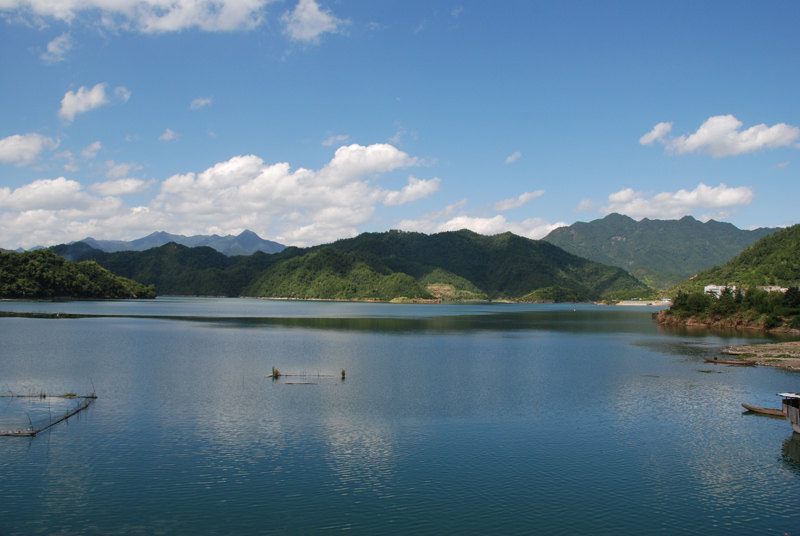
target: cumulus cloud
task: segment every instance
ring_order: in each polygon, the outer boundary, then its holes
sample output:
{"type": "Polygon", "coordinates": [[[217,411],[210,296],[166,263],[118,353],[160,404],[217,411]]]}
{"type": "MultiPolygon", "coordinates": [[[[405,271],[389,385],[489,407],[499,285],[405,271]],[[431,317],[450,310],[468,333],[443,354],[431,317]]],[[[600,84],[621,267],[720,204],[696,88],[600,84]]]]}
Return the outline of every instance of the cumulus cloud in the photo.
{"type": "Polygon", "coordinates": [[[602,212],[606,214],[614,212],[627,215],[635,219],[649,218],[660,219],[676,219],[690,214],[698,216],[703,219],[728,217],[735,208],[750,204],[754,196],[752,189],[745,186],[732,188],[724,184],[713,187],[700,183],[695,189],[690,191],[683,189],[673,192],[663,192],[653,195],[628,188],[613,193],[608,196],[607,205],[602,208],[602,212]]]}
{"type": "Polygon", "coordinates": [[[765,149],[775,149],[781,147],[800,147],[800,127],[779,123],[770,127],[764,123],[742,130],[743,123],[731,114],[709,117],[694,133],[671,138],[667,136],[672,128],[672,123],[659,123],[651,131],[640,138],[640,143],[647,146],[657,140],[664,144],[667,152],[678,154],[696,153],[705,153],[718,158],[737,155],[765,149]]]}
{"type": "Polygon", "coordinates": [[[391,191],[385,192],[384,204],[389,205],[400,205],[428,197],[434,193],[439,189],[440,181],[437,177],[429,180],[421,180],[410,176],[408,180],[408,185],[399,191],[391,191]]]}
{"type": "Polygon", "coordinates": [[[95,141],[89,145],[84,148],[81,152],[81,157],[86,160],[91,160],[95,158],[100,150],[102,149],[102,145],[100,141],[95,141]]]}
{"type": "Polygon", "coordinates": [[[191,110],[197,110],[211,105],[212,100],[211,98],[202,98],[198,97],[200,98],[196,98],[191,102],[190,107],[191,110]]]}
{"type": "Polygon", "coordinates": [[[519,159],[522,155],[520,151],[516,151],[510,155],[505,159],[505,164],[510,164],[514,162],[519,159]]]}
{"type": "Polygon", "coordinates": [[[42,152],[47,149],[55,149],[59,144],[59,140],[43,136],[37,133],[30,133],[26,134],[17,134],[9,136],[0,140],[0,162],[13,164],[19,167],[31,164],[36,161],[42,152]]]}
{"type": "Polygon", "coordinates": [[[71,209],[78,210],[90,208],[98,200],[82,191],[81,185],[77,182],[63,177],[55,179],[44,179],[35,181],[12,191],[8,188],[0,188],[0,208],[5,209],[23,210],[27,211],[45,209],[57,210],[71,209]]]}
{"type": "Polygon", "coordinates": [[[321,9],[315,0],[299,0],[293,12],[287,12],[281,17],[286,32],[292,40],[315,44],[319,42],[320,36],[325,33],[338,33],[347,22],[336,17],[329,12],[321,9]]]}
{"type": "Polygon", "coordinates": [[[554,229],[568,224],[562,222],[550,223],[539,217],[528,218],[522,221],[510,221],[504,215],[484,216],[474,216],[466,213],[466,200],[462,200],[439,211],[427,214],[417,219],[405,219],[398,223],[395,227],[402,230],[420,232],[428,234],[449,231],[468,229],[480,234],[491,235],[509,232],[533,239],[541,239],[554,229]]]}
{"type": "Polygon", "coordinates": [[[76,92],[72,91],[68,91],[64,96],[61,102],[61,107],[58,114],[61,118],[69,122],[73,121],[76,115],[84,113],[104,105],[109,102],[105,92],[105,83],[98,83],[90,89],[84,86],[80,87],[76,92]]]}
{"type": "Polygon", "coordinates": [[[214,224],[227,229],[264,229],[267,223],[274,220],[276,230],[268,234],[285,243],[300,245],[318,243],[356,234],[359,226],[370,220],[377,204],[396,205],[410,202],[429,196],[439,188],[439,178],[425,180],[409,177],[407,185],[400,190],[386,190],[374,184],[374,179],[381,174],[418,164],[418,160],[392,146],[384,144],[364,146],[354,144],[338,148],[330,162],[318,170],[299,168],[293,171],[286,162],[268,165],[255,155],[242,155],[217,164],[198,174],[190,173],[174,175],[163,182],[160,193],[154,202],[154,209],[192,219],[200,227],[214,224]]]}
{"type": "Polygon", "coordinates": [[[152,0],[4,0],[0,4],[0,10],[14,13],[20,18],[29,17],[33,20],[49,18],[70,23],[83,20],[90,24],[98,24],[105,29],[138,31],[148,33],[160,33],[195,28],[207,31],[228,31],[254,29],[262,23],[264,7],[272,0],[180,0],[174,1],[152,0]]]}
{"type": "Polygon", "coordinates": [[[154,184],[154,180],[148,181],[144,181],[140,179],[132,178],[123,178],[94,184],[90,186],[90,190],[103,196],[118,196],[131,195],[141,193],[147,190],[154,184]]]}
{"type": "Polygon", "coordinates": [[[111,179],[117,179],[128,178],[132,170],[137,170],[141,169],[141,166],[131,163],[118,163],[112,160],[109,160],[105,162],[107,170],[105,174],[106,178],[111,179]]]}
{"type": "Polygon", "coordinates": [[[641,145],[651,145],[657,140],[661,141],[671,131],[673,124],[670,122],[660,122],[648,133],[644,135],[638,140],[641,145]]]}
{"type": "Polygon", "coordinates": [[[545,190],[538,190],[533,192],[526,192],[517,197],[504,200],[497,202],[494,206],[495,211],[502,212],[520,207],[532,200],[543,195],[545,190]]]}
{"type": "Polygon", "coordinates": [[[99,238],[131,239],[158,230],[187,234],[233,233],[248,229],[286,244],[313,245],[356,234],[373,218],[376,207],[410,203],[429,196],[439,189],[439,178],[423,179],[410,176],[404,186],[398,189],[380,186],[381,175],[419,164],[419,160],[386,143],[368,146],[352,145],[338,149],[328,163],[318,169],[293,168],[286,162],[268,164],[256,155],[239,155],[198,172],[191,171],[166,178],[159,184],[127,176],[137,165],[105,161],[107,180],[92,185],[85,189],[76,181],[64,178],[37,181],[14,190],[0,187],[0,244],[11,247],[55,244],[92,236],[99,238]],[[127,206],[121,197],[140,193],[157,186],[157,193],[147,206],[127,206]]]}
{"type": "Polygon", "coordinates": [[[69,34],[65,33],[55,38],[47,44],[46,51],[41,54],[40,57],[44,62],[50,64],[65,61],[67,53],[72,49],[72,43],[69,34]]]}

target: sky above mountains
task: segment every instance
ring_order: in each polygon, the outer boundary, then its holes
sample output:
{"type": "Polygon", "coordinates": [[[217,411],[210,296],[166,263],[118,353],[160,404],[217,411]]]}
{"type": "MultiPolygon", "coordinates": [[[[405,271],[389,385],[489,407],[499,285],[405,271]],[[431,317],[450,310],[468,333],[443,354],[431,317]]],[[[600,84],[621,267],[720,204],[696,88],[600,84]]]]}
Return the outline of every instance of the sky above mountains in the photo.
{"type": "Polygon", "coordinates": [[[401,229],[428,233],[466,228],[488,235],[508,231],[539,239],[555,227],[616,212],[638,219],[715,218],[744,228],[798,224],[800,117],[796,88],[800,87],[800,2],[474,1],[438,2],[375,0],[0,0],[0,248],[58,244],[87,237],[130,240],[160,230],[178,234],[237,234],[246,228],[282,244],[308,246],[371,231],[401,229]]]}

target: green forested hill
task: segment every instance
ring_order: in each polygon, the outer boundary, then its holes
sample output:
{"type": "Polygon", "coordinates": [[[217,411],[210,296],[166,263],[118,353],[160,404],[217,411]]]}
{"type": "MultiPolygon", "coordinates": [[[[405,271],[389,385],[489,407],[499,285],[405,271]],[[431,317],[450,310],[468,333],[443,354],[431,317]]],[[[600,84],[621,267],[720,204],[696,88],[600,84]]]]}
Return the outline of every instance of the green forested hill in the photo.
{"type": "Polygon", "coordinates": [[[606,264],[622,267],[644,282],[656,288],[667,288],[703,270],[727,261],[761,238],[778,230],[773,228],[763,228],[750,231],[739,229],[731,224],[712,220],[703,223],[689,216],[676,220],[654,220],[644,219],[638,222],[626,216],[611,214],[603,218],[586,223],[582,222],[553,230],[544,240],[560,247],[573,254],[606,264]]]}
{"type": "Polygon", "coordinates": [[[68,261],[49,250],[38,250],[23,253],[9,252],[0,252],[0,297],[33,299],[63,297],[86,298],[155,298],[155,290],[151,287],[147,287],[135,281],[116,276],[95,262],[89,261],[75,263],[68,261]]]}
{"type": "Polygon", "coordinates": [[[269,266],[282,258],[281,254],[271,255],[259,252],[246,256],[229,257],[209,247],[189,247],[172,243],[142,251],[122,251],[114,253],[106,253],[80,242],[53,247],[53,251],[68,258],[94,260],[114,273],[155,287],[159,295],[239,296],[248,284],[269,266]]]}
{"type": "Polygon", "coordinates": [[[423,293],[411,285],[411,280],[429,287],[446,288],[457,297],[542,301],[581,301],[638,295],[648,292],[646,287],[623,270],[586,260],[570,254],[548,243],[528,239],[509,233],[493,236],[486,236],[463,230],[430,235],[397,231],[382,233],[365,233],[357,237],[338,241],[324,247],[312,248],[301,257],[276,263],[247,290],[246,294],[260,296],[311,296],[318,292],[323,282],[339,292],[349,292],[347,285],[361,277],[375,285],[382,277],[403,275],[410,276],[393,282],[412,295],[401,294],[406,297],[425,297],[423,293]]]}
{"type": "Polygon", "coordinates": [[[154,286],[159,294],[282,297],[309,299],[360,299],[391,300],[396,298],[462,300],[501,299],[535,301],[582,301],[647,295],[649,289],[622,269],[604,265],[572,255],[546,242],[532,240],[509,233],[493,236],[483,236],[467,230],[430,235],[391,231],[384,233],[366,233],[354,238],[310,248],[288,248],[277,254],[256,253],[250,256],[228,257],[208,247],[190,248],[173,243],[141,252],[104,253],[79,243],[52,248],[58,253],[78,259],[93,259],[114,273],[154,286]]]}
{"type": "Polygon", "coordinates": [[[402,298],[414,300],[434,298],[427,289],[408,274],[392,271],[373,257],[352,252],[344,252],[329,246],[279,263],[268,269],[254,284],[244,290],[244,295],[304,299],[320,299],[373,300],[388,301],[402,298]]]}
{"type": "Polygon", "coordinates": [[[781,230],[761,239],[725,264],[700,272],[696,276],[677,285],[674,291],[681,290],[688,292],[700,289],[709,284],[726,285],[730,284],[742,288],[773,285],[785,287],[800,285],[800,224],[781,230]]]}
{"type": "Polygon", "coordinates": [[[800,329],[800,234],[800,225],[795,225],[763,238],[727,263],[702,272],[676,286],[672,291],[674,298],[672,306],[658,315],[661,323],[682,323],[689,319],[727,327],[736,326],[769,329],[800,329]],[[710,284],[721,285],[730,287],[717,297],[704,293],[704,287],[710,284]],[[776,291],[768,292],[756,287],[766,287],[776,286],[788,289],[785,293],[776,291]]]}

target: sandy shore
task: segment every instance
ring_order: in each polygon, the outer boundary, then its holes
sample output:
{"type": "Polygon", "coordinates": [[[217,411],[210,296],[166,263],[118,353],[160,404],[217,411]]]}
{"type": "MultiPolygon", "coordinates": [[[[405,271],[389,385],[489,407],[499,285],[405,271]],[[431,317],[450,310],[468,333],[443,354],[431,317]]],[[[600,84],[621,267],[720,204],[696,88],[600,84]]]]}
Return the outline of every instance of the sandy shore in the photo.
{"type": "Polygon", "coordinates": [[[746,357],[749,359],[754,359],[758,365],[777,367],[789,370],[800,371],[800,341],[795,341],[791,342],[732,346],[725,349],[721,353],[746,357]]]}

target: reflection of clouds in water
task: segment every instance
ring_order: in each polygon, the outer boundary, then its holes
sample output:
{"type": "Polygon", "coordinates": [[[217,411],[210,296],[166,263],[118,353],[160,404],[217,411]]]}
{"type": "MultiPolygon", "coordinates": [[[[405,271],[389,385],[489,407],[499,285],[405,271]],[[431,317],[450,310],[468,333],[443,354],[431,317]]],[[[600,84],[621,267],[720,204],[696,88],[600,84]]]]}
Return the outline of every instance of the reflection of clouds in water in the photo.
{"type": "Polygon", "coordinates": [[[350,419],[340,419],[334,416],[328,423],[328,443],[330,450],[327,455],[328,464],[340,482],[341,487],[332,491],[342,495],[366,492],[372,492],[380,496],[391,495],[392,481],[396,473],[395,445],[390,431],[376,426],[371,427],[365,423],[357,423],[350,419]]]}

